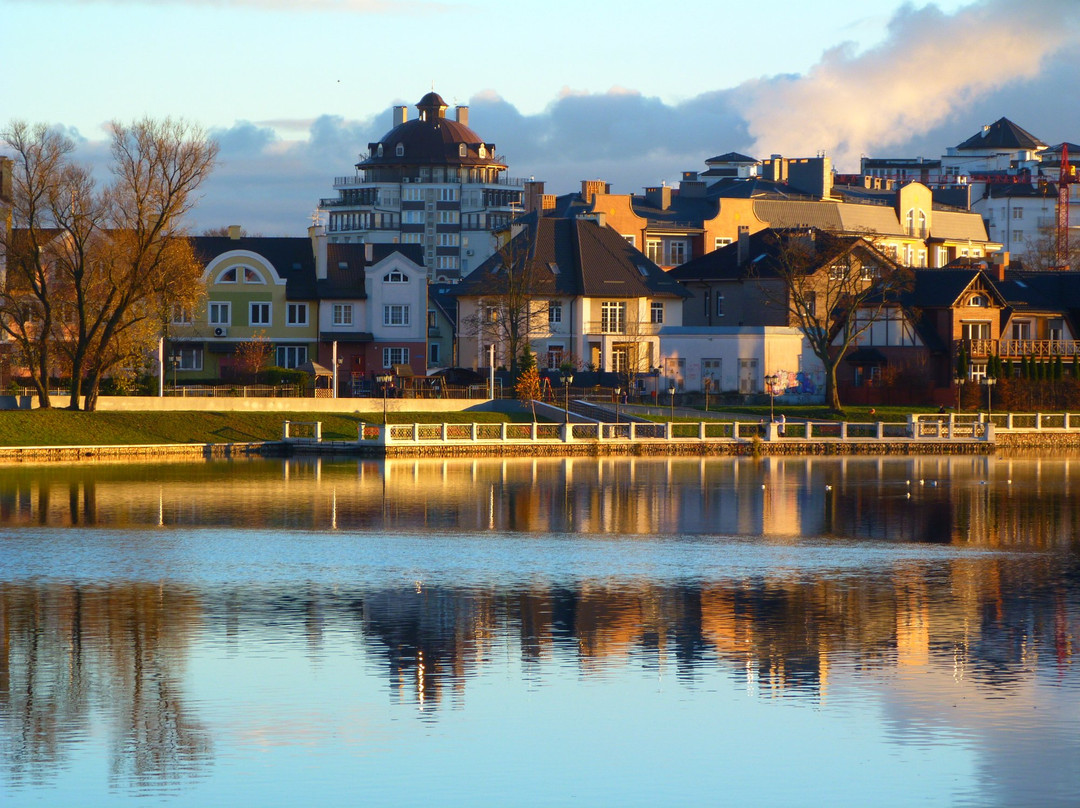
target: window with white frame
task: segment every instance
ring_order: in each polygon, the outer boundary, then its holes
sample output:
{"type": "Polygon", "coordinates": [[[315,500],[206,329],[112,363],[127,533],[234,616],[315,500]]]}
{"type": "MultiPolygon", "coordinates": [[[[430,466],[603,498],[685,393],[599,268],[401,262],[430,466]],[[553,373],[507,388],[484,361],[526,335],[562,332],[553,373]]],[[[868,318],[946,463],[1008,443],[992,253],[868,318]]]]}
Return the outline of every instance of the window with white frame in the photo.
{"type": "Polygon", "coordinates": [[[259,272],[249,267],[243,267],[243,278],[245,284],[256,284],[263,285],[265,284],[265,280],[259,272]]]}
{"type": "Polygon", "coordinates": [[[556,369],[562,364],[565,351],[564,344],[549,344],[547,350],[547,368],[552,369],[556,369]]]}
{"type": "Polygon", "coordinates": [[[437,265],[437,269],[444,270],[458,269],[459,259],[457,256],[438,256],[436,260],[437,265]]]}
{"type": "Polygon", "coordinates": [[[308,326],[308,303],[287,303],[287,326],[308,326]]]}
{"type": "Polygon", "coordinates": [[[714,248],[715,250],[733,243],[733,239],[724,237],[715,237],[714,248]]]}
{"type": "Polygon", "coordinates": [[[232,267],[225,270],[218,276],[217,283],[222,284],[230,284],[237,283],[238,272],[236,267],[232,267]]]}
{"type": "Polygon", "coordinates": [[[353,304],[342,304],[333,304],[332,311],[332,322],[334,326],[351,326],[353,323],[353,304]]]}
{"type": "Polygon", "coordinates": [[[397,143],[395,150],[395,156],[399,157],[403,157],[405,153],[405,148],[403,143],[397,143]]]}
{"type": "Polygon", "coordinates": [[[200,347],[185,347],[175,346],[173,352],[173,362],[175,369],[182,371],[201,371],[203,368],[203,349],[200,347]]]}
{"type": "Polygon", "coordinates": [[[455,247],[459,245],[459,234],[455,233],[440,233],[439,236],[438,246],[443,247],[455,247]]]}
{"type": "Polygon", "coordinates": [[[208,303],[208,324],[218,326],[226,326],[231,324],[231,302],[216,302],[212,301],[208,303]]]}
{"type": "Polygon", "coordinates": [[[687,260],[688,256],[687,242],[680,240],[674,240],[669,243],[669,264],[674,265],[682,264],[687,260]]]}
{"type": "Polygon", "coordinates": [[[439,210],[439,224],[458,224],[460,217],[459,211],[455,210],[439,210]]]}
{"type": "Polygon", "coordinates": [[[602,333],[625,333],[626,305],[625,301],[605,301],[601,303],[601,329],[602,333]]]}
{"type": "Polygon", "coordinates": [[[1023,208],[1019,207],[1012,208],[1012,219],[1023,219],[1023,208]]]}
{"type": "Polygon", "coordinates": [[[548,319],[549,325],[555,325],[562,322],[562,303],[555,301],[548,302],[548,319]]]}
{"type": "Polygon", "coordinates": [[[389,304],[383,306],[383,326],[406,326],[410,325],[410,307],[406,304],[389,304]]]}
{"type": "Polygon", "coordinates": [[[402,188],[401,197],[402,201],[422,201],[422,189],[417,187],[402,188]]]}
{"type": "Polygon", "coordinates": [[[722,292],[718,291],[716,293],[716,316],[720,317],[724,316],[724,296],[722,292]]]}
{"type": "Polygon", "coordinates": [[[632,246],[636,246],[636,235],[632,234],[622,234],[622,237],[632,246]]]}
{"type": "Polygon", "coordinates": [[[249,325],[253,326],[260,325],[266,326],[271,325],[271,304],[268,302],[251,302],[249,305],[249,325]]]}
{"type": "Polygon", "coordinates": [[[409,283],[409,277],[399,270],[394,270],[383,277],[383,283],[409,283]]]}
{"type": "Polygon", "coordinates": [[[402,347],[389,347],[383,349],[383,368],[390,368],[394,365],[401,364],[409,364],[409,349],[402,347]]]}
{"type": "Polygon", "coordinates": [[[454,186],[449,188],[439,188],[439,201],[446,202],[454,202],[458,200],[458,189],[454,186]]]}
{"type": "Polygon", "coordinates": [[[289,368],[296,368],[303,364],[307,361],[307,346],[293,346],[283,345],[277,347],[276,354],[276,362],[278,367],[289,368]]]}
{"type": "Polygon", "coordinates": [[[649,239],[646,242],[646,254],[650,261],[658,265],[663,262],[662,249],[662,241],[649,239]]]}
{"type": "Polygon", "coordinates": [[[654,324],[662,324],[664,321],[664,304],[661,302],[652,302],[650,308],[650,321],[654,324]]]}

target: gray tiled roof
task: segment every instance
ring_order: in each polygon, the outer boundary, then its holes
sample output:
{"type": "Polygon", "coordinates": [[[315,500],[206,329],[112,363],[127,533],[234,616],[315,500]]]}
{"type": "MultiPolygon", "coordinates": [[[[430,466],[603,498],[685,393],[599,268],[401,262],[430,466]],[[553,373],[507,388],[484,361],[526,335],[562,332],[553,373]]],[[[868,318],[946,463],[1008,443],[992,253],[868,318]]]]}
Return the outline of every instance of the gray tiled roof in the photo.
{"type": "Polygon", "coordinates": [[[995,148],[1035,150],[1046,147],[1045,143],[1003,116],[997,121],[985,128],[955,147],[959,151],[970,151],[995,148]]]}

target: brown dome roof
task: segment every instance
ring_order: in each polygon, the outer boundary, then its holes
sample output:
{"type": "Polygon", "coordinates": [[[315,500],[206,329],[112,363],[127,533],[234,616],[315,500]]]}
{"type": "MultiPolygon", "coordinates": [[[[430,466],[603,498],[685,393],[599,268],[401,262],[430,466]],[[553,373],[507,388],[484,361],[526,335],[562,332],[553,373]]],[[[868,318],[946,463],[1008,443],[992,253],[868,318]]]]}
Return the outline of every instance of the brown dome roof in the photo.
{"type": "Polygon", "coordinates": [[[420,117],[395,126],[376,143],[369,143],[369,156],[357,165],[358,170],[378,167],[430,165],[445,166],[506,166],[495,158],[494,144],[485,142],[468,126],[445,117],[446,103],[436,92],[430,92],[424,96],[416,106],[420,117]],[[480,157],[481,146],[484,150],[484,156],[480,157]],[[463,156],[461,145],[465,146],[463,156]]]}

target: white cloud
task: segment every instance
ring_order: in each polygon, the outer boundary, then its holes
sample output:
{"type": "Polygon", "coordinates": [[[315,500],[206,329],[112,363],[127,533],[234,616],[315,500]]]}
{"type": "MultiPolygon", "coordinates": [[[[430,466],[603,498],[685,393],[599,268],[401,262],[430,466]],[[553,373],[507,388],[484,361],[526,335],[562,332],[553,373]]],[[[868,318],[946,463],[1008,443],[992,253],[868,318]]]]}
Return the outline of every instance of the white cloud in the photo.
{"type": "MultiPolygon", "coordinates": [[[[891,21],[888,40],[860,55],[843,48],[830,50],[805,76],[777,76],[703,94],[675,105],[619,87],[599,94],[564,91],[539,114],[527,115],[489,88],[471,98],[470,126],[506,157],[511,176],[545,179],[549,193],[576,191],[581,179],[605,179],[618,193],[639,191],[644,185],[677,181],[682,170],[700,170],[709,156],[735,149],[759,158],[775,153],[805,157],[826,149],[840,170],[855,170],[859,154],[934,157],[1004,115],[1049,143],[1080,140],[1080,108],[1070,102],[1080,93],[1080,48],[1075,47],[1080,4],[1072,0],[1036,0],[1018,8],[1002,0],[985,0],[948,15],[933,7],[901,9],[891,21]]],[[[334,196],[333,177],[353,174],[358,155],[391,128],[390,98],[384,111],[359,122],[328,114],[310,121],[241,122],[213,133],[222,144],[221,165],[205,187],[205,200],[195,212],[196,229],[236,223],[266,235],[303,233],[320,198],[334,196]]],[[[82,143],[79,154],[91,154],[96,144],[82,143]]]]}

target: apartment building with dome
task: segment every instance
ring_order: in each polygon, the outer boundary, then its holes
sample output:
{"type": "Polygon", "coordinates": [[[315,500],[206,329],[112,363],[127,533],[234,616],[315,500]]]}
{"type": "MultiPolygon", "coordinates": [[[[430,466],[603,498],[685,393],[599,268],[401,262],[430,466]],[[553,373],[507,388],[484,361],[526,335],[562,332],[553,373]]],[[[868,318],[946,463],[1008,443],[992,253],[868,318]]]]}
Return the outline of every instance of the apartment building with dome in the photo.
{"type": "Polygon", "coordinates": [[[436,92],[427,93],[416,106],[417,117],[410,119],[407,106],[393,107],[393,126],[379,141],[369,144],[367,153],[361,156],[354,175],[334,178],[336,198],[322,199],[320,207],[327,216],[327,232],[330,242],[420,244],[431,281],[454,282],[477,267],[497,249],[491,232],[506,225],[521,210],[527,181],[506,176],[507,164],[495,151],[495,144],[483,139],[469,127],[469,107],[455,106],[455,120],[446,116],[448,105],[436,92]]]}

